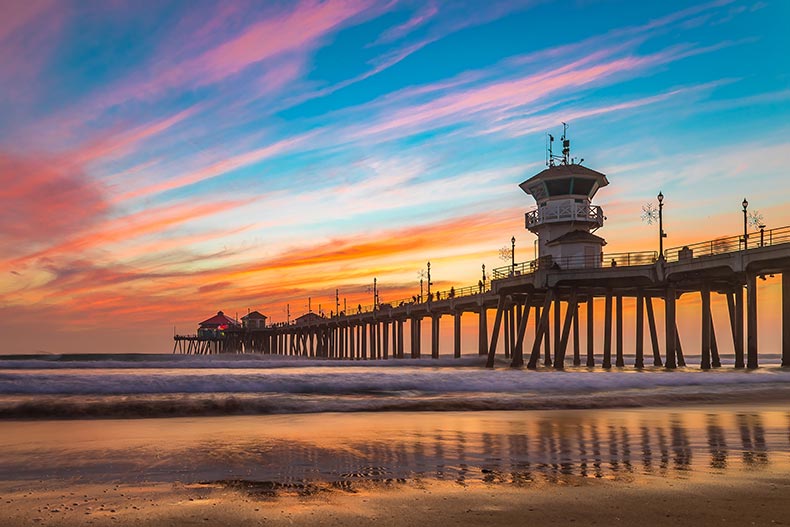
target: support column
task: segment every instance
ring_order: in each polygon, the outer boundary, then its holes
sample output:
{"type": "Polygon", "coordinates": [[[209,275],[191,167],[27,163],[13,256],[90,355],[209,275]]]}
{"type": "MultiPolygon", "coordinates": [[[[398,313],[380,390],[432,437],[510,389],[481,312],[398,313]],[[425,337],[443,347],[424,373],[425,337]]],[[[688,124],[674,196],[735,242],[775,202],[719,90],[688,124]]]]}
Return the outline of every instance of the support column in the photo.
{"type": "Polygon", "coordinates": [[[625,367],[623,348],[623,299],[622,295],[617,295],[616,298],[616,367],[625,367]]]}
{"type": "MultiPolygon", "coordinates": [[[[382,330],[382,335],[383,359],[386,360],[389,358],[389,340],[390,320],[384,320],[382,330]]],[[[394,346],[393,351],[394,353],[394,346]]]]}
{"type": "Polygon", "coordinates": [[[398,327],[397,334],[397,342],[398,358],[404,358],[404,320],[400,318],[397,322],[398,327]]]}
{"type": "Polygon", "coordinates": [[[360,334],[361,334],[360,343],[360,349],[361,357],[364,361],[368,358],[367,336],[367,332],[366,323],[362,321],[361,325],[361,329],[360,334]]]}
{"type": "Polygon", "coordinates": [[[744,302],[743,287],[739,285],[734,293],[734,322],[735,358],[735,368],[745,368],[744,334],[744,302]]]}
{"type": "Polygon", "coordinates": [[[605,298],[605,310],[604,333],[604,351],[602,367],[608,369],[612,366],[611,362],[612,318],[612,295],[611,290],[607,290],[605,298]]]}
{"type": "Polygon", "coordinates": [[[673,369],[677,368],[676,355],[677,336],[676,331],[676,307],[675,288],[670,286],[666,289],[665,306],[665,336],[666,358],[665,363],[667,369],[673,369]]]}
{"type": "Polygon", "coordinates": [[[574,310],[572,326],[573,336],[573,366],[580,366],[581,362],[580,355],[579,328],[579,310],[577,304],[574,310]]]}
{"type": "Polygon", "coordinates": [[[549,288],[546,293],[543,305],[540,311],[540,317],[537,316],[538,312],[538,308],[536,306],[536,332],[531,354],[527,367],[530,369],[536,369],[540,354],[541,343],[544,339],[543,337],[549,326],[549,310],[552,302],[553,290],[549,288]]]}
{"type": "Polygon", "coordinates": [[[758,366],[758,360],[757,349],[758,344],[757,323],[757,290],[756,275],[747,275],[747,368],[755,370],[758,366]]]}
{"type": "Polygon", "coordinates": [[[644,296],[642,291],[638,291],[636,298],[635,341],[635,362],[634,366],[639,369],[644,368],[644,296]]]}
{"type": "Polygon", "coordinates": [[[457,311],[454,315],[454,358],[461,358],[461,323],[462,311],[457,311]]]}
{"type": "Polygon", "coordinates": [[[522,367],[524,363],[523,356],[523,347],[526,328],[529,317],[531,306],[532,295],[530,293],[525,300],[523,308],[518,319],[518,329],[516,337],[516,342],[513,351],[513,357],[511,363],[511,367],[516,368],[522,367]]]}
{"type": "Polygon", "coordinates": [[[591,368],[595,366],[594,357],[594,297],[592,292],[590,292],[587,302],[587,319],[586,323],[587,341],[586,345],[587,349],[586,358],[586,366],[591,368]]]}
{"type": "Polygon", "coordinates": [[[512,313],[511,306],[507,306],[505,310],[503,324],[504,322],[504,355],[506,359],[510,358],[511,352],[511,344],[513,340],[511,337],[511,333],[513,325],[512,313]]]}
{"type": "Polygon", "coordinates": [[[505,308],[507,301],[505,295],[500,295],[498,301],[494,324],[489,347],[486,368],[493,368],[494,364],[496,348],[505,308]]]}
{"type": "Polygon", "coordinates": [[[721,364],[717,341],[714,321],[711,313],[710,325],[711,333],[711,349],[712,367],[717,368],[721,367],[721,364]]]}
{"type": "Polygon", "coordinates": [[[781,363],[782,367],[790,367],[790,277],[787,276],[790,271],[790,269],[785,269],[782,273],[782,358],[781,363]]]}
{"type": "Polygon", "coordinates": [[[479,312],[479,355],[486,355],[488,351],[487,319],[487,310],[485,305],[481,305],[479,312]]]}
{"type": "Polygon", "coordinates": [[[711,341],[710,322],[711,318],[710,293],[710,285],[707,283],[703,283],[700,293],[701,295],[701,355],[701,369],[706,370],[711,369],[711,341]]]}
{"type": "Polygon", "coordinates": [[[653,298],[649,293],[646,297],[646,310],[650,334],[653,357],[653,366],[663,366],[660,353],[659,344],[657,333],[657,328],[653,306],[653,298]]]}
{"type": "Polygon", "coordinates": [[[432,327],[432,335],[431,333],[432,344],[431,353],[432,359],[439,359],[439,343],[440,315],[434,315],[431,317],[432,327]]]}
{"type": "Polygon", "coordinates": [[[577,308],[576,298],[577,294],[574,288],[571,293],[568,301],[566,313],[559,344],[555,351],[554,369],[563,369],[567,346],[570,335],[570,332],[575,311],[577,308]]]}
{"type": "MultiPolygon", "coordinates": [[[[556,358],[560,346],[561,336],[561,300],[559,291],[556,291],[554,296],[553,315],[553,332],[554,330],[553,341],[554,357],[556,358]]],[[[551,365],[554,361],[549,360],[546,365],[551,365]]]]}

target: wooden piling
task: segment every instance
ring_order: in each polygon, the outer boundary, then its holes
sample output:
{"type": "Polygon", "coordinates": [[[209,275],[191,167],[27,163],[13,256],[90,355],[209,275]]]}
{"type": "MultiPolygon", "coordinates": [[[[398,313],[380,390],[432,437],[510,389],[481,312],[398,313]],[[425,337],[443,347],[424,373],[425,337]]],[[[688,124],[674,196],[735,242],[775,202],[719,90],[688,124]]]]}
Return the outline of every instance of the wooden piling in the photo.
{"type": "Polygon", "coordinates": [[[595,366],[594,357],[594,297],[592,293],[590,293],[587,302],[587,313],[586,330],[587,334],[586,351],[586,366],[591,368],[595,366]]]}
{"type": "Polygon", "coordinates": [[[623,296],[618,294],[616,297],[616,367],[625,367],[624,359],[623,340],[623,296]]]}
{"type": "Polygon", "coordinates": [[[454,358],[461,358],[461,322],[462,312],[463,311],[459,310],[454,313],[454,358]]]}
{"type": "Polygon", "coordinates": [[[676,290],[672,285],[666,288],[665,299],[665,342],[666,354],[665,364],[667,369],[674,369],[677,367],[676,354],[676,343],[677,339],[676,332],[676,290]]]}
{"type": "Polygon", "coordinates": [[[537,308],[536,309],[536,318],[537,324],[535,338],[533,345],[532,350],[528,364],[528,369],[536,369],[540,354],[541,342],[546,331],[547,331],[549,324],[549,310],[554,292],[552,289],[548,289],[545,294],[544,303],[540,312],[540,320],[537,321],[537,308]]]}
{"type": "Polygon", "coordinates": [[[636,298],[635,331],[635,361],[634,366],[639,369],[644,368],[644,295],[641,290],[637,292],[636,298]]]}
{"type": "Polygon", "coordinates": [[[711,369],[711,339],[710,322],[711,318],[710,295],[710,285],[707,283],[703,283],[700,293],[701,297],[701,365],[701,369],[706,370],[711,369]]]}
{"type": "Polygon", "coordinates": [[[782,367],[790,367],[790,279],[787,275],[790,271],[790,269],[783,269],[781,278],[782,284],[781,299],[782,303],[782,356],[781,363],[782,367]]]}
{"type": "Polygon", "coordinates": [[[757,275],[748,273],[747,278],[747,368],[754,369],[758,367],[758,336],[757,332],[758,328],[757,323],[757,275]]]}
{"type": "Polygon", "coordinates": [[[611,289],[607,289],[605,298],[604,329],[604,347],[602,367],[606,369],[610,369],[612,365],[611,363],[612,331],[612,293],[611,289]]]}

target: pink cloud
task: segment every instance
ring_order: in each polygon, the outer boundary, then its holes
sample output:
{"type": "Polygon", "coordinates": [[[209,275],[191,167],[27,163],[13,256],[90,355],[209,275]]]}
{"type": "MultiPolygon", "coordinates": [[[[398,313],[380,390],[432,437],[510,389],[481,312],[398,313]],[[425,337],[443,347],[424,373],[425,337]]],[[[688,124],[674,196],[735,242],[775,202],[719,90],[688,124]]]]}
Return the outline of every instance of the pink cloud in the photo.
{"type": "Polygon", "coordinates": [[[411,32],[416,28],[424,24],[436,16],[439,12],[438,7],[432,3],[429,3],[405,22],[384,32],[376,42],[376,44],[387,43],[401,38],[411,32]]]}
{"type": "Polygon", "coordinates": [[[62,159],[42,158],[35,159],[23,158],[0,152],[0,241],[7,246],[5,254],[10,255],[18,251],[19,244],[38,243],[84,228],[97,222],[108,210],[109,206],[104,197],[102,190],[83,173],[79,166],[66,162],[62,159]]]}

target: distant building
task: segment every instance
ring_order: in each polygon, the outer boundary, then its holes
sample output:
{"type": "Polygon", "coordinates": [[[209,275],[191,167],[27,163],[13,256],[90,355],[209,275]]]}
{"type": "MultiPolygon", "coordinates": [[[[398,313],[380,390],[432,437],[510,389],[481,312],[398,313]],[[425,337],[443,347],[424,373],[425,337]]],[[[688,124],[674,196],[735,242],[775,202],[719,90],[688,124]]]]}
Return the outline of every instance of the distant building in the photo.
{"type": "Polygon", "coordinates": [[[242,323],[242,327],[246,329],[262,329],[266,327],[266,316],[257,311],[252,311],[246,315],[241,318],[242,323]]]}
{"type": "Polygon", "coordinates": [[[309,324],[324,319],[319,315],[313,312],[309,312],[296,318],[295,321],[296,324],[309,324]]]}
{"type": "Polygon", "coordinates": [[[241,326],[236,320],[225,315],[221,310],[216,315],[199,323],[198,336],[201,337],[219,337],[224,336],[224,331],[231,329],[237,329],[241,326]]]}

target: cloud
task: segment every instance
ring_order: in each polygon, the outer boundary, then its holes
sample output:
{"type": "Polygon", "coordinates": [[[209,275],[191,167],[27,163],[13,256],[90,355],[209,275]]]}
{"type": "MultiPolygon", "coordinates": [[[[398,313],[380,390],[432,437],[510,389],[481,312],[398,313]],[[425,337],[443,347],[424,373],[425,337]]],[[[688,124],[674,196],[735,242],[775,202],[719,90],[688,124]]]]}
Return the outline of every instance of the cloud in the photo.
{"type": "Polygon", "coordinates": [[[62,159],[42,157],[35,159],[20,157],[0,151],[0,240],[5,247],[6,256],[16,253],[20,246],[42,243],[94,225],[107,214],[109,207],[101,187],[89,179],[79,166],[66,162],[62,159]]]}

